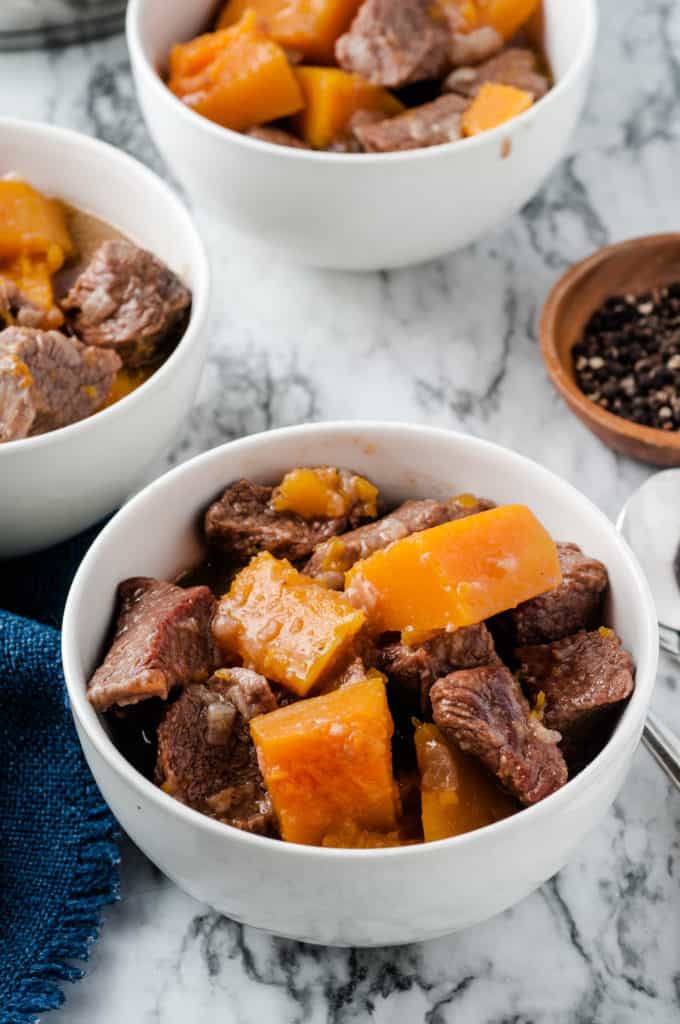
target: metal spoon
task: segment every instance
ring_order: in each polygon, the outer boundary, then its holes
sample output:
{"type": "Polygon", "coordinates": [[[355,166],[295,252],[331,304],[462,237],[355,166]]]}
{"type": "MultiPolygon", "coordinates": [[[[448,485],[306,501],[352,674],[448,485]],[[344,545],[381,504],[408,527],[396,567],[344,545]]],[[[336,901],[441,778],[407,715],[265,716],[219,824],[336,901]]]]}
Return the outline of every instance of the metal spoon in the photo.
{"type": "MultiPolygon", "coordinates": [[[[660,635],[660,647],[680,659],[680,586],[674,568],[680,545],[680,469],[672,469],[655,474],[633,493],[624,506],[617,521],[617,528],[637,557],[650,585],[656,608],[660,635]]],[[[654,713],[649,712],[643,734],[642,741],[673,783],[680,789],[680,737],[662,723],[654,713]]]]}

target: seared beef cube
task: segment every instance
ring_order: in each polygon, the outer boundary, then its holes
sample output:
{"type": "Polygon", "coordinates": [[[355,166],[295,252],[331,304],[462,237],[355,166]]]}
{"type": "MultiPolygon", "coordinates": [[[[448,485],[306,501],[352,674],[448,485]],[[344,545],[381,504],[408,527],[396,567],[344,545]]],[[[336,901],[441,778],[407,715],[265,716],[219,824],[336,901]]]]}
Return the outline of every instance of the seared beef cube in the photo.
{"type": "Polygon", "coordinates": [[[591,628],[598,623],[604,593],[608,585],[608,576],[606,568],[601,562],[585,555],[576,544],[559,542],[557,548],[563,582],[555,589],[522,604],[504,616],[506,627],[510,629],[512,640],[517,646],[542,643],[563,638],[581,630],[591,628]]]}
{"type": "Polygon", "coordinates": [[[277,701],[266,680],[250,669],[220,669],[208,682],[189,686],[167,711],[158,731],[158,755],[156,767],[156,781],[166,792],[200,811],[241,829],[261,834],[274,834],[275,830],[270,800],[263,783],[249,729],[250,718],[276,709],[277,701]]]}
{"type": "Polygon", "coordinates": [[[307,149],[311,148],[302,140],[288,131],[279,128],[268,126],[259,126],[248,129],[245,133],[249,137],[273,144],[290,148],[307,149]]]}
{"type": "Polygon", "coordinates": [[[0,442],[16,440],[62,427],[87,417],[101,406],[109,393],[121,362],[115,353],[89,347],[56,331],[44,331],[27,327],[10,327],[0,332],[0,442]]]}
{"type": "Polygon", "coordinates": [[[525,690],[542,708],[542,719],[547,728],[558,730],[562,734],[564,751],[570,763],[577,760],[582,764],[593,751],[590,739],[593,733],[611,722],[611,713],[630,697],[634,687],[634,665],[628,653],[621,648],[621,641],[613,630],[602,627],[592,632],[581,632],[549,644],[520,647],[516,653],[520,665],[519,678],[525,690]]]}
{"type": "Polygon", "coordinates": [[[472,99],[486,81],[512,86],[532,94],[536,101],[545,95],[549,87],[548,79],[538,71],[536,55],[532,50],[521,48],[508,48],[490,59],[476,66],[458,67],[446,78],[443,87],[445,91],[456,93],[472,99]]]}
{"type": "Polygon", "coordinates": [[[435,681],[455,670],[500,664],[491,635],[484,622],[450,632],[444,632],[421,644],[409,646],[395,639],[379,645],[376,651],[376,663],[378,668],[387,675],[393,687],[399,688],[405,698],[413,703],[423,715],[427,715],[430,707],[430,691],[435,681]]]}
{"type": "Polygon", "coordinates": [[[116,628],[111,646],[103,662],[95,672],[88,685],[88,698],[97,711],[103,711],[115,704],[128,705],[152,697],[166,699],[173,688],[208,679],[215,665],[215,650],[210,629],[216,599],[205,585],[185,589],[166,582],[144,577],[134,577],[119,583],[116,628]]]}
{"type": "Polygon", "coordinates": [[[61,305],[70,316],[74,331],[86,344],[111,348],[118,352],[127,366],[139,366],[149,361],[185,315],[191,303],[191,293],[175,273],[152,254],[124,239],[104,241],[95,252],[89,264],[79,276],[61,305]]]}
{"type": "Polygon", "coordinates": [[[414,533],[491,508],[493,503],[481,498],[463,496],[446,502],[429,499],[407,501],[392,512],[380,519],[330,540],[319,543],[304,569],[305,573],[314,577],[330,588],[341,589],[344,584],[344,575],[358,560],[363,559],[394,542],[414,533]]]}
{"type": "Polygon", "coordinates": [[[450,65],[448,52],[451,39],[451,31],[447,23],[432,16],[433,6],[431,0],[364,0],[348,31],[337,40],[335,50],[337,62],[346,71],[358,73],[374,84],[390,87],[396,87],[412,82],[441,77],[450,65]]]}
{"type": "Polygon", "coordinates": [[[532,714],[518,683],[509,670],[502,666],[488,666],[454,672],[435,683],[430,693],[434,721],[447,739],[457,744],[463,751],[479,758],[509,792],[526,805],[534,804],[558,789],[567,782],[567,766],[558,745],[559,733],[551,732],[532,714]]]}
{"type": "Polygon", "coordinates": [[[293,561],[307,558],[318,544],[340,533],[363,518],[361,502],[343,516],[307,519],[296,513],[287,511],[276,512],[271,503],[274,488],[240,480],[228,487],[222,496],[207,509],[204,521],[205,534],[209,544],[244,564],[257,553],[266,550],[275,556],[293,561]]]}
{"type": "Polygon", "coordinates": [[[454,33],[449,49],[450,62],[455,67],[476,65],[486,61],[493,57],[502,50],[504,43],[503,38],[497,30],[490,26],[484,26],[469,32],[458,32],[454,33]]]}
{"type": "Polygon", "coordinates": [[[431,102],[411,109],[394,117],[382,120],[376,123],[363,123],[356,126],[353,132],[366,152],[382,152],[397,151],[428,147],[456,141],[461,137],[461,114],[469,104],[467,100],[454,94],[443,95],[431,102]]]}

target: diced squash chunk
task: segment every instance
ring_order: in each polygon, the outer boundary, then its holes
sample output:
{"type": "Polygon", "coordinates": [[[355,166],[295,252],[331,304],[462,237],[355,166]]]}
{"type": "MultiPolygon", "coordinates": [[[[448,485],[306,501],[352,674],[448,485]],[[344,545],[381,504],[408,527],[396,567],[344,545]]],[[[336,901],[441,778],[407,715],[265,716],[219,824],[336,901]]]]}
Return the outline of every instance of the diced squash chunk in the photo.
{"type": "Polygon", "coordinates": [[[51,273],[59,269],[66,258],[73,254],[74,248],[66,224],[63,208],[59,202],[44,196],[27,183],[17,180],[0,180],[0,261],[12,261],[23,255],[44,257],[51,273]]]}
{"type": "Polygon", "coordinates": [[[376,848],[385,848],[404,845],[411,845],[418,841],[404,836],[397,830],[385,832],[363,829],[353,822],[346,824],[342,827],[325,835],[321,843],[323,847],[336,848],[369,849],[376,848]]]}
{"type": "Polygon", "coordinates": [[[421,807],[424,841],[432,841],[459,835],[495,822],[512,814],[519,809],[515,801],[500,790],[493,778],[477,761],[447,743],[438,728],[432,724],[418,724],[414,735],[418,765],[421,777],[421,807]]]}
{"type": "Polygon", "coordinates": [[[398,797],[392,774],[391,739],[393,725],[387,702],[385,684],[373,677],[322,696],[298,702],[252,719],[250,727],[261,770],[283,839],[299,843],[319,845],[329,836],[343,834],[348,827],[383,832],[395,831],[398,812],[398,797]]]}
{"type": "Polygon", "coordinates": [[[536,11],[540,5],[541,0],[475,0],[478,12],[477,24],[492,26],[506,40],[510,39],[536,11]]]}
{"type": "Polygon", "coordinates": [[[388,117],[399,113],[405,108],[396,98],[384,88],[372,84],[359,75],[346,72],[336,68],[316,67],[298,67],[295,71],[304,99],[304,108],[294,119],[295,130],[311,146],[318,149],[327,148],[335,139],[340,139],[347,134],[350,119],[357,111],[378,111],[388,117]]]}
{"type": "Polygon", "coordinates": [[[220,32],[207,34],[173,48],[170,58],[169,88],[188,106],[200,114],[228,128],[240,130],[289,115],[300,109],[303,104],[301,90],[282,47],[269,37],[253,11],[248,11],[239,23],[220,32]]]}
{"type": "Polygon", "coordinates": [[[235,578],[228,594],[220,600],[213,627],[217,641],[226,652],[240,656],[246,665],[302,696],[329,675],[350,646],[365,620],[364,614],[353,607],[342,594],[328,590],[297,571],[286,559],[278,560],[266,551],[255,557],[235,578]]]}
{"type": "Polygon", "coordinates": [[[228,0],[219,18],[218,28],[224,28],[238,21],[249,7],[264,19],[273,38],[284,47],[299,52],[307,60],[326,62],[333,60],[335,40],[345,31],[360,6],[361,0],[228,0]]]}
{"type": "Polygon", "coordinates": [[[192,81],[209,67],[222,53],[232,37],[222,30],[203,34],[195,37],[184,43],[175,44],[170,51],[169,60],[169,81],[170,87],[180,86],[185,91],[189,89],[192,81]]]}
{"type": "MultiPolygon", "coordinates": [[[[41,309],[58,311],[55,308],[52,281],[52,273],[46,256],[23,254],[12,261],[7,263],[0,263],[0,277],[12,281],[23,295],[41,309]]],[[[63,315],[59,321],[63,322],[63,315]]]]}
{"type": "Polygon", "coordinates": [[[360,476],[341,472],[331,467],[297,468],[287,473],[273,494],[271,504],[275,511],[288,511],[296,513],[306,519],[343,517],[353,509],[367,517],[374,517],[377,513],[377,488],[360,476]]]}
{"type": "Polygon", "coordinates": [[[469,106],[462,114],[461,125],[463,136],[473,136],[497,127],[522,113],[533,105],[533,94],[515,87],[497,83],[487,82],[482,85],[478,93],[469,106]]]}
{"type": "Polygon", "coordinates": [[[475,624],[559,585],[561,576],[555,543],[526,506],[506,505],[476,514],[413,534],[357,563],[346,575],[347,595],[357,606],[370,608],[372,628],[392,631],[455,628],[475,624]]]}
{"type": "Polygon", "coordinates": [[[104,407],[110,406],[130,394],[148,380],[157,371],[158,365],[153,363],[138,367],[123,367],[117,371],[111,390],[104,403],[104,407]]]}

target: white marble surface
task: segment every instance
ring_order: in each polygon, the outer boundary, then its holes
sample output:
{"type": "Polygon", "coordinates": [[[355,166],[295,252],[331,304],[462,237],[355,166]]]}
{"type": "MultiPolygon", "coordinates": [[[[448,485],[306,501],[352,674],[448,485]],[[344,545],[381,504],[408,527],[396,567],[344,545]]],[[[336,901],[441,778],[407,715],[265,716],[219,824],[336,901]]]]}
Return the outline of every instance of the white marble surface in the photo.
{"type": "MultiPolygon", "coordinates": [[[[603,0],[598,64],[587,110],[567,161],[523,213],[482,243],[436,263],[406,271],[362,276],[318,272],[291,267],[230,237],[197,216],[211,251],[215,276],[211,355],[195,405],[164,466],[243,433],[311,419],[385,417],[455,427],[513,446],[566,476],[612,515],[648,470],[609,452],[574,420],[552,391],[544,375],[536,341],[536,316],[550,283],[568,264],[603,243],[639,233],[677,228],[680,155],[680,5],[671,0],[603,0]]],[[[589,1024],[666,1023],[680,1016],[680,800],[642,750],[611,813],[563,872],[522,904],[487,924],[425,946],[367,951],[316,949],[269,937],[221,918],[189,899],[155,870],[129,842],[123,845],[123,899],[110,910],[84,980],[69,990],[65,1009],[46,1017],[55,1024],[223,1024],[391,1022],[398,1024],[589,1024]]],[[[105,138],[163,171],[137,111],[123,40],[119,39],[48,53],[0,54],[0,112],[56,122],[105,138]]],[[[680,729],[678,672],[665,665],[654,703],[680,729]]]]}

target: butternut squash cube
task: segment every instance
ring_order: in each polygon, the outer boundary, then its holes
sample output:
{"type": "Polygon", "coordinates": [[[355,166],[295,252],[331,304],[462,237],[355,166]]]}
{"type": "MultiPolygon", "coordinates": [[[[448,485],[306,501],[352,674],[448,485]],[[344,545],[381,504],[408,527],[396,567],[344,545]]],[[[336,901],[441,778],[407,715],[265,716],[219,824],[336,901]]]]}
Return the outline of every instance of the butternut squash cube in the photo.
{"type": "Polygon", "coordinates": [[[349,26],[360,5],[361,0],[228,0],[219,17],[218,28],[224,28],[238,21],[249,7],[254,9],[265,21],[273,39],[288,49],[297,51],[307,60],[325,63],[333,61],[335,41],[349,26]]]}
{"type": "Polygon", "coordinates": [[[248,11],[239,23],[221,32],[210,33],[174,47],[170,57],[170,75],[168,86],[185,104],[198,113],[223,126],[237,131],[295,113],[303,106],[302,92],[283,49],[269,37],[253,11],[248,11]]]}
{"type": "Polygon", "coordinates": [[[534,102],[532,94],[518,88],[497,83],[485,82],[468,108],[463,112],[461,120],[461,129],[464,136],[473,136],[494,128],[512,119],[530,108],[534,102]]]}
{"type": "Polygon", "coordinates": [[[493,778],[477,761],[446,742],[438,728],[432,724],[418,724],[414,736],[418,765],[421,778],[421,810],[423,831],[425,842],[447,838],[477,829],[511,815],[519,809],[517,803],[500,789],[493,778]]]}
{"type": "Polygon", "coordinates": [[[357,563],[346,575],[346,595],[359,607],[370,609],[372,628],[385,631],[452,629],[475,624],[560,585],[561,576],[555,544],[544,528],[526,506],[508,504],[413,534],[357,563]]]}
{"type": "Polygon", "coordinates": [[[478,25],[493,26],[505,40],[509,40],[539,8],[541,0],[475,0],[478,11],[478,25]]]}
{"type": "Polygon", "coordinates": [[[347,824],[336,831],[332,831],[324,836],[321,845],[330,848],[372,849],[379,848],[386,848],[405,845],[413,845],[417,840],[405,838],[400,831],[381,832],[361,828],[353,822],[347,824]]]}
{"type": "Polygon", "coordinates": [[[263,778],[284,840],[320,846],[326,837],[345,834],[352,826],[370,831],[389,832],[396,828],[398,809],[397,793],[392,774],[391,740],[393,725],[387,702],[385,684],[377,678],[371,678],[325,695],[298,702],[252,719],[250,728],[263,778]]]}
{"type": "MultiPolygon", "coordinates": [[[[52,271],[45,256],[23,254],[12,261],[7,263],[0,263],[0,277],[12,281],[23,295],[37,306],[45,310],[53,310],[58,313],[54,303],[54,296],[52,284],[52,271]]],[[[58,322],[64,322],[62,314],[58,322]]]]}
{"type": "Polygon", "coordinates": [[[400,101],[384,88],[372,84],[359,75],[346,72],[336,68],[314,67],[299,67],[294,70],[304,98],[304,109],[294,117],[295,130],[311,146],[318,149],[325,149],[335,140],[347,135],[349,119],[359,111],[377,111],[388,117],[400,113],[404,108],[400,101]]]}
{"type": "Polygon", "coordinates": [[[18,180],[0,180],[0,261],[12,261],[23,255],[44,257],[51,274],[59,269],[67,258],[73,254],[74,247],[66,225],[63,207],[57,200],[47,198],[25,182],[18,180]]]}
{"type": "Polygon", "coordinates": [[[296,513],[306,519],[343,517],[354,508],[364,516],[373,517],[377,514],[377,488],[362,477],[329,467],[297,468],[287,473],[273,494],[271,504],[275,511],[288,511],[296,513]]]}
{"type": "Polygon", "coordinates": [[[278,560],[266,551],[255,557],[235,578],[229,592],[220,600],[213,624],[213,631],[220,646],[227,652],[240,656],[245,664],[302,697],[330,674],[348,650],[365,620],[365,615],[351,605],[344,595],[327,589],[300,573],[285,559],[278,560]]]}

